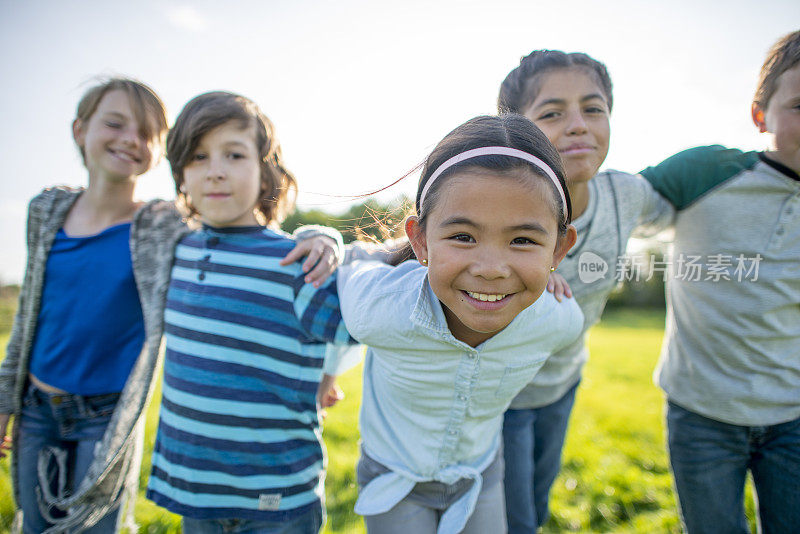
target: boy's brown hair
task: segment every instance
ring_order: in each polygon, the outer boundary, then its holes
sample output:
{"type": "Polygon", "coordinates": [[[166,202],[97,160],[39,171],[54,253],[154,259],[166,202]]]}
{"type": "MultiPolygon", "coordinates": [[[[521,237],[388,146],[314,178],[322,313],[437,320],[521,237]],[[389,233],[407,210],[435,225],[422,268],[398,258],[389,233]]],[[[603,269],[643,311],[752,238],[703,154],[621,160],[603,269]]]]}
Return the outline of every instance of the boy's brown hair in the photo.
{"type": "MultiPolygon", "coordinates": [[[[154,91],[144,83],[130,78],[114,77],[105,80],[89,89],[82,97],[78,104],[75,118],[85,124],[90,120],[105,95],[109,92],[116,90],[121,90],[127,93],[134,116],[140,127],[140,135],[146,139],[157,139],[160,146],[163,146],[168,127],[165,107],[162,101],[154,91]]],[[[85,165],[85,149],[79,146],[80,152],[85,165]]]]}
{"type": "Polygon", "coordinates": [[[772,97],[777,89],[777,83],[780,76],[800,63],[800,29],[782,37],[772,46],[761,69],[759,80],[753,102],[759,106],[762,110],[766,110],[772,97]]]}
{"type": "Polygon", "coordinates": [[[262,192],[256,209],[266,219],[266,223],[281,222],[293,208],[297,189],[297,180],[284,166],[281,149],[272,123],[253,101],[243,96],[227,92],[217,91],[199,95],[188,102],[177,118],[167,137],[167,158],[170,164],[178,197],[192,215],[198,214],[181,189],[184,182],[183,170],[190,161],[202,137],[211,130],[230,121],[236,121],[242,129],[253,128],[261,169],[262,192]]]}

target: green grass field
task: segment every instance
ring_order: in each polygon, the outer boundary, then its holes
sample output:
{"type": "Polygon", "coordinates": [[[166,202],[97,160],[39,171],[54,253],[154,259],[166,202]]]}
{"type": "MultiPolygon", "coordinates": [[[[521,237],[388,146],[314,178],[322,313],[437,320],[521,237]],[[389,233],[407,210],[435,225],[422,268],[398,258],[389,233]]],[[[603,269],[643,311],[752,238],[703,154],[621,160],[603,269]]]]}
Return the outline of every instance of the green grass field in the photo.
{"type": "MultiPolygon", "coordinates": [[[[564,453],[564,467],[554,486],[551,498],[552,517],[543,532],[676,533],[680,531],[664,446],[662,393],[652,384],[651,376],[659,352],[663,327],[663,312],[631,310],[610,312],[590,334],[591,359],[585,370],[583,382],[579,389],[564,453]]],[[[360,367],[342,376],[340,383],[347,397],[329,413],[324,432],[329,458],[327,485],[328,533],[364,533],[362,520],[351,511],[357,494],[354,469],[358,454],[357,418],[360,395],[360,367]]],[[[179,519],[141,497],[141,491],[136,506],[136,517],[143,533],[180,532],[179,519]]],[[[7,459],[0,462],[0,533],[8,531],[12,511],[7,459]]],[[[147,446],[140,481],[143,488],[150,468],[149,456],[157,420],[157,405],[154,401],[148,413],[147,446]]],[[[753,504],[748,492],[748,516],[753,518],[753,504]]],[[[0,343],[5,346],[6,336],[0,336],[0,343]]]]}

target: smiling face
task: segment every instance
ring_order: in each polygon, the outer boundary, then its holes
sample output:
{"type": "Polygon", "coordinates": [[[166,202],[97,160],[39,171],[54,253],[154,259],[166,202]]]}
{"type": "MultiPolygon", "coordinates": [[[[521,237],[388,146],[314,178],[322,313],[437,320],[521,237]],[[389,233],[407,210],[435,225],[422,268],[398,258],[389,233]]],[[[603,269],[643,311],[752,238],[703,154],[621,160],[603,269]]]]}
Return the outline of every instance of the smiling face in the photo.
{"type": "MultiPolygon", "coordinates": [[[[103,179],[113,181],[124,181],[131,180],[149,170],[155,161],[154,154],[160,147],[158,138],[147,139],[132,109],[129,97],[123,90],[113,90],[106,93],[100,101],[95,111],[87,121],[76,119],[73,125],[73,137],[85,155],[85,163],[91,179],[103,179]]],[[[158,131],[155,123],[149,130],[158,131]]]]}
{"type": "Polygon", "coordinates": [[[540,74],[538,80],[540,88],[533,102],[522,110],[522,114],[533,121],[545,134],[558,151],[563,161],[568,183],[578,183],[587,181],[596,175],[608,152],[610,133],[608,104],[603,90],[589,70],[580,67],[553,70],[540,74]]]}
{"type": "Polygon", "coordinates": [[[753,107],[753,118],[762,133],[767,132],[773,134],[772,146],[768,156],[772,159],[790,168],[796,173],[800,173],[800,64],[782,73],[777,82],[777,89],[769,101],[766,110],[762,110],[756,103],[753,107]]]}
{"type": "Polygon", "coordinates": [[[259,224],[254,211],[261,198],[261,173],[258,152],[255,142],[255,133],[252,125],[242,128],[238,121],[230,121],[211,130],[202,136],[189,161],[183,169],[183,184],[180,189],[186,196],[186,200],[195,208],[203,222],[214,227],[246,226],[259,224]]]}
{"type": "Polygon", "coordinates": [[[545,288],[551,268],[558,264],[574,241],[574,228],[570,226],[568,237],[558,238],[554,193],[545,179],[528,172],[511,174],[468,169],[448,178],[439,191],[438,200],[429,213],[423,229],[415,216],[408,219],[406,229],[418,259],[427,261],[429,283],[442,304],[449,328],[454,337],[472,346],[476,346],[490,338],[507,326],[519,313],[537,300],[545,288]]]}

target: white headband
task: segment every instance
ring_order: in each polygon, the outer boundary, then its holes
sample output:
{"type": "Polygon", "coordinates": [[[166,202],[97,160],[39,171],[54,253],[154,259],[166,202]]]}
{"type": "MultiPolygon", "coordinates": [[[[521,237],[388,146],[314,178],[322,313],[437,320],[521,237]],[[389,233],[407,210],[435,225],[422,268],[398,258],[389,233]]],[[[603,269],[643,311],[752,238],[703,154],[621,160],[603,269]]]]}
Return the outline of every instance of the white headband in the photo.
{"type": "Polygon", "coordinates": [[[565,218],[567,217],[567,204],[565,195],[562,187],[558,179],[552,169],[542,160],[524,151],[512,148],[499,146],[488,146],[469,150],[456,155],[446,161],[440,165],[427,181],[422,191],[419,204],[421,209],[423,204],[426,194],[433,183],[441,174],[454,165],[468,159],[486,155],[500,155],[513,157],[530,162],[541,170],[550,178],[559,194],[563,205],[565,218]]]}

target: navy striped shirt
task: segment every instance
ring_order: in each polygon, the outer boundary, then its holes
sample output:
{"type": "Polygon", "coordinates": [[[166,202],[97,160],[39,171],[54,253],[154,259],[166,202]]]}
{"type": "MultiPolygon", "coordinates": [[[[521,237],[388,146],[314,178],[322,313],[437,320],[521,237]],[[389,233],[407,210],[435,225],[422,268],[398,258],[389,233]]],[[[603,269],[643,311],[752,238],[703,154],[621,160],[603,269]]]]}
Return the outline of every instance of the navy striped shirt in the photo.
{"type": "Polygon", "coordinates": [[[318,289],[306,283],[299,263],[283,267],[278,263],[294,246],[294,240],[262,227],[236,227],[221,229],[206,227],[185,237],[176,249],[165,314],[166,342],[162,404],[147,497],[172,512],[198,519],[236,518],[275,521],[289,520],[322,505],[324,459],[316,406],[316,392],[321,377],[327,342],[352,343],[342,321],[334,276],[318,289]]]}

